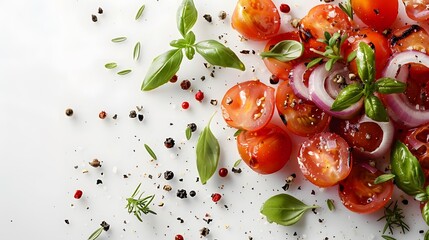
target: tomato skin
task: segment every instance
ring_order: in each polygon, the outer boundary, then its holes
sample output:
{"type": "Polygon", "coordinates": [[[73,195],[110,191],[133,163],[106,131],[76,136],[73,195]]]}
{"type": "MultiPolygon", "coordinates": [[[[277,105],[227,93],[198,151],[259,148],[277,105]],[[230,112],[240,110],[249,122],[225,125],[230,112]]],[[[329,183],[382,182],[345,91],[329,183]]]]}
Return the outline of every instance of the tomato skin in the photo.
{"type": "Polygon", "coordinates": [[[236,6],[232,16],[232,27],[236,30],[242,35],[246,38],[252,40],[265,40],[270,38],[277,34],[280,28],[280,16],[278,11],[274,3],[270,0],[239,0],[236,6]]]}
{"type": "Polygon", "coordinates": [[[298,154],[298,161],[301,171],[306,178],[315,185],[321,187],[329,187],[337,184],[348,176],[351,170],[352,162],[352,157],[351,152],[347,143],[343,138],[338,135],[333,133],[323,132],[324,133],[315,134],[307,140],[303,142],[298,154]]]}
{"type": "Polygon", "coordinates": [[[310,136],[316,133],[320,133],[328,128],[331,119],[331,116],[319,108],[314,103],[302,99],[295,95],[292,88],[289,83],[289,81],[284,81],[278,86],[276,94],[276,105],[279,115],[289,131],[300,136],[310,136]]]}
{"type": "Polygon", "coordinates": [[[290,157],[292,148],[291,140],[287,133],[279,127],[273,124],[270,124],[257,131],[242,131],[237,137],[237,145],[239,153],[244,162],[253,170],[261,174],[269,174],[279,171],[287,163],[290,157]]]}
{"type": "Polygon", "coordinates": [[[366,25],[379,31],[382,31],[388,28],[393,24],[397,17],[398,13],[398,9],[399,5],[398,0],[353,0],[351,2],[352,8],[354,12],[366,25]]]}
{"type": "Polygon", "coordinates": [[[423,22],[427,20],[429,20],[429,10],[427,7],[429,4],[429,0],[403,0],[403,4],[404,3],[407,16],[412,19],[419,22],[423,22]]]}
{"type": "MultiPolygon", "coordinates": [[[[381,77],[384,69],[392,53],[389,43],[388,39],[382,34],[372,30],[368,28],[363,28],[354,33],[347,39],[342,47],[342,50],[344,54],[344,58],[347,58],[348,55],[354,51],[356,51],[360,42],[364,42],[371,46],[375,52],[376,74],[377,78],[381,77]]],[[[355,59],[350,62],[348,67],[354,74],[358,74],[356,62],[355,59]]]]}
{"type": "Polygon", "coordinates": [[[404,135],[403,139],[404,143],[408,148],[413,155],[417,158],[425,174],[426,179],[429,179],[429,123],[416,128],[409,129],[404,135]]]}
{"type": "Polygon", "coordinates": [[[366,163],[358,163],[354,165],[350,174],[346,179],[340,182],[339,187],[339,195],[342,202],[345,207],[354,212],[367,214],[372,213],[384,207],[391,198],[392,196],[394,186],[393,181],[389,181],[378,184],[374,184],[374,180],[384,173],[370,166],[366,163]]]}
{"type": "Polygon", "coordinates": [[[251,81],[242,82],[234,86],[227,91],[224,96],[221,103],[222,116],[228,125],[235,128],[253,131],[259,130],[269,123],[273,115],[274,109],[274,92],[275,92],[274,88],[268,86],[258,80],[249,80],[251,81]]]}

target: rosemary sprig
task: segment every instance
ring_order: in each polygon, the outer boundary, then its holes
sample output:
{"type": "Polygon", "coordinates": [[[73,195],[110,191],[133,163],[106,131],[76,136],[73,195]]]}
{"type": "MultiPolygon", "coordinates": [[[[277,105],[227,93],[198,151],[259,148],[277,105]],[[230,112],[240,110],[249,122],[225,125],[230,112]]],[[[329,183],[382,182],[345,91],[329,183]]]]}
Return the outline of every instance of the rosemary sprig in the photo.
{"type": "Polygon", "coordinates": [[[144,197],[142,197],[144,192],[139,195],[138,198],[134,198],[138,195],[140,186],[141,186],[141,182],[135,190],[131,197],[127,198],[127,203],[126,207],[128,211],[129,214],[133,213],[137,218],[140,222],[142,222],[142,218],[141,217],[142,213],[145,214],[151,213],[156,215],[156,212],[150,210],[149,206],[150,204],[153,200],[155,196],[156,195],[151,195],[144,197]]]}
{"type": "Polygon", "coordinates": [[[392,209],[391,207],[393,202],[392,202],[385,208],[384,212],[384,216],[383,216],[376,221],[379,221],[385,218],[386,222],[386,223],[383,229],[383,235],[389,228],[389,233],[392,234],[395,227],[400,227],[403,233],[405,234],[405,231],[409,231],[410,230],[408,224],[405,223],[403,219],[405,218],[404,214],[402,209],[398,207],[397,202],[396,200],[395,202],[392,209]]]}
{"type": "Polygon", "coordinates": [[[321,42],[326,44],[326,48],[324,53],[315,49],[309,49],[312,51],[322,56],[322,57],[317,58],[313,59],[309,64],[308,62],[307,68],[314,66],[320,62],[325,58],[329,60],[325,63],[325,67],[327,71],[330,71],[335,62],[344,58],[341,54],[341,47],[348,36],[347,34],[341,34],[337,32],[332,35],[330,33],[326,32],[324,33],[325,39],[319,39],[316,41],[321,42]]]}

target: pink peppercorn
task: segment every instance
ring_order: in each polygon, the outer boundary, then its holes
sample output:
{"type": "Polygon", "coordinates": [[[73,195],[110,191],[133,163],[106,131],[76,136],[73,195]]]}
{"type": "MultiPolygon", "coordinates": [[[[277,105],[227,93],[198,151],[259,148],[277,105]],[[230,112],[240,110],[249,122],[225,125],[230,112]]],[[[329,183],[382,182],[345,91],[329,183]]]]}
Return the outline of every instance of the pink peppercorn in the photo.
{"type": "Polygon", "coordinates": [[[284,13],[289,13],[290,11],[291,10],[289,5],[287,4],[281,4],[280,7],[280,11],[284,13]]]}
{"type": "Polygon", "coordinates": [[[81,190],[76,190],[75,194],[74,195],[75,200],[76,199],[80,199],[82,197],[83,193],[81,190]]]}
{"type": "Polygon", "coordinates": [[[182,105],[181,105],[183,109],[188,109],[189,107],[189,103],[185,101],[186,102],[182,102],[182,105]]]}
{"type": "Polygon", "coordinates": [[[221,195],[219,193],[215,193],[211,195],[212,201],[216,203],[221,199],[221,195]]]}
{"type": "Polygon", "coordinates": [[[175,237],[175,240],[184,240],[183,236],[179,234],[178,233],[175,237]]]}
{"type": "Polygon", "coordinates": [[[195,95],[195,99],[200,102],[204,99],[204,94],[200,89],[195,95]]]}
{"type": "Polygon", "coordinates": [[[219,176],[222,177],[226,177],[228,173],[228,170],[225,168],[220,168],[218,174],[219,172],[219,176]]]}

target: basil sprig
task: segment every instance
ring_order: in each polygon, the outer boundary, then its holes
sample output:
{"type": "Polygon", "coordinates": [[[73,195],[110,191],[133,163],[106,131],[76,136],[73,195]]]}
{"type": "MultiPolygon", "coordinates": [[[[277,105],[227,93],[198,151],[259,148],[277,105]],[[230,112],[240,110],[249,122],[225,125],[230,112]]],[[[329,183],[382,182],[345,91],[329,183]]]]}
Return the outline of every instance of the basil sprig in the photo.
{"type": "Polygon", "coordinates": [[[274,58],[278,60],[283,62],[287,62],[298,58],[303,54],[304,49],[303,44],[297,41],[293,40],[285,40],[278,43],[269,50],[270,51],[260,53],[261,58],[274,58]]]}
{"type": "Polygon", "coordinates": [[[210,119],[209,123],[203,130],[200,134],[196,147],[196,154],[197,168],[199,175],[200,180],[202,184],[206,184],[207,182],[213,175],[216,171],[218,165],[220,153],[220,147],[219,143],[217,139],[212,132],[210,128],[210,124],[212,119],[210,119]]]}
{"type": "Polygon", "coordinates": [[[171,41],[170,46],[174,48],[160,55],[154,59],[143,81],[141,88],[142,91],[148,91],[156,88],[168,82],[178,71],[182,62],[184,54],[191,61],[197,51],[209,64],[218,66],[238,69],[243,71],[245,70],[245,66],[233,51],[218,41],[212,40],[203,41],[196,43],[196,39],[195,35],[191,30],[197,21],[198,13],[193,1],[194,0],[183,0],[177,12],[177,27],[183,38],[171,41]]]}
{"type": "Polygon", "coordinates": [[[382,102],[375,94],[376,93],[388,94],[405,92],[406,84],[391,78],[382,78],[375,81],[375,59],[374,52],[370,46],[366,43],[360,41],[356,54],[356,63],[357,65],[359,78],[361,79],[361,83],[355,84],[351,84],[342,89],[338,95],[331,108],[334,111],[340,111],[345,109],[357,102],[364,96],[364,102],[365,112],[368,117],[376,121],[388,122],[389,118],[387,112],[382,102]]]}
{"type": "Polygon", "coordinates": [[[318,208],[318,206],[310,206],[305,204],[299,200],[292,196],[287,194],[278,194],[268,199],[263,205],[261,209],[261,213],[267,217],[267,221],[276,223],[281,225],[288,226],[292,225],[299,221],[302,217],[305,212],[311,209],[318,208]]]}

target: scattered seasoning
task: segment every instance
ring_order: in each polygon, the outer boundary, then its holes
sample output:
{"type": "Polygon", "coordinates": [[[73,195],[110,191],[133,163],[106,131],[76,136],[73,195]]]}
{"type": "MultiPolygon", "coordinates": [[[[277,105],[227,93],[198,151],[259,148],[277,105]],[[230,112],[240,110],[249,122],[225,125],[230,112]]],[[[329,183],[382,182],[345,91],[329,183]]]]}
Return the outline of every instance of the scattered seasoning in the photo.
{"type": "Polygon", "coordinates": [[[75,199],[80,199],[82,197],[83,193],[81,190],[76,190],[74,196],[75,199]]]}
{"type": "Polygon", "coordinates": [[[196,196],[196,192],[193,190],[192,189],[189,193],[189,194],[191,197],[195,197],[196,196]]]}
{"type": "Polygon", "coordinates": [[[149,155],[155,160],[157,160],[157,157],[153,150],[146,144],[144,144],[144,146],[149,155]]]}
{"type": "Polygon", "coordinates": [[[136,14],[135,19],[136,20],[138,20],[142,15],[144,11],[145,7],[144,3],[139,9],[136,14]]]}
{"type": "Polygon", "coordinates": [[[127,37],[116,37],[118,38],[113,38],[111,41],[115,43],[123,42],[123,41],[127,40],[127,37]]]}
{"type": "Polygon", "coordinates": [[[335,209],[334,201],[331,199],[327,199],[327,204],[328,208],[330,211],[334,211],[335,209]]]}
{"type": "Polygon", "coordinates": [[[220,20],[224,20],[226,18],[227,14],[226,12],[222,10],[222,11],[219,12],[218,16],[220,20]]]}
{"type": "Polygon", "coordinates": [[[135,110],[131,110],[129,114],[129,117],[132,118],[136,118],[137,116],[137,114],[135,110]]]}
{"type": "Polygon", "coordinates": [[[73,109],[69,108],[68,107],[65,111],[66,116],[67,116],[71,117],[73,114],[73,109]]]}
{"type": "Polygon", "coordinates": [[[185,135],[187,140],[190,140],[192,136],[192,131],[190,127],[188,126],[185,131],[185,135]]]}
{"type": "Polygon", "coordinates": [[[102,8],[100,6],[98,9],[98,14],[103,14],[104,12],[102,8]]]}
{"type": "Polygon", "coordinates": [[[181,88],[184,90],[188,90],[191,86],[191,82],[188,80],[183,80],[180,84],[181,88]]]}
{"type": "Polygon", "coordinates": [[[234,173],[238,173],[238,174],[242,172],[241,168],[237,168],[233,167],[231,171],[234,173]]]}
{"type": "Polygon", "coordinates": [[[203,75],[200,79],[203,81],[206,79],[205,75],[204,77],[203,75]]]}
{"type": "Polygon", "coordinates": [[[135,45],[133,53],[133,56],[134,60],[138,60],[140,56],[140,52],[141,46],[140,42],[137,42],[135,45]]]}
{"type": "Polygon", "coordinates": [[[240,53],[243,54],[249,54],[250,52],[250,50],[241,50],[240,53]]]}
{"type": "Polygon", "coordinates": [[[191,131],[194,132],[197,130],[197,125],[194,123],[190,123],[187,125],[188,129],[189,127],[191,131]]]}
{"type": "Polygon", "coordinates": [[[181,106],[183,110],[184,108],[185,110],[188,109],[190,105],[189,106],[189,102],[186,101],[182,102],[181,106]]]}
{"type": "Polygon", "coordinates": [[[104,231],[108,231],[110,227],[110,226],[107,222],[103,221],[102,222],[100,225],[103,229],[104,231]]]}
{"type": "Polygon", "coordinates": [[[65,223],[67,224],[71,224],[70,223],[68,219],[65,219],[65,223]]]}
{"type": "Polygon", "coordinates": [[[112,118],[115,120],[117,119],[118,115],[116,114],[114,114],[112,118]]]}
{"type": "Polygon", "coordinates": [[[173,76],[169,81],[172,83],[173,83],[177,82],[178,78],[178,77],[176,74],[174,75],[173,76]]]}
{"type": "Polygon", "coordinates": [[[226,177],[228,174],[228,170],[225,168],[220,168],[218,172],[220,177],[226,177]]]}
{"type": "Polygon", "coordinates": [[[186,190],[182,189],[180,189],[177,191],[177,195],[176,193],[177,197],[178,197],[182,199],[185,198],[187,198],[187,194],[186,190]]]}
{"type": "Polygon", "coordinates": [[[184,223],[184,220],[182,218],[178,217],[177,219],[180,223],[184,223]]]}
{"type": "Polygon", "coordinates": [[[97,185],[102,184],[103,184],[102,180],[101,179],[97,179],[96,183],[97,185]]]}
{"type": "Polygon", "coordinates": [[[289,5],[287,4],[281,4],[280,7],[280,11],[283,13],[289,13],[290,11],[291,10],[289,5]]]}
{"type": "Polygon", "coordinates": [[[217,106],[218,102],[217,100],[213,99],[211,101],[210,99],[210,104],[214,106],[217,106]]]}
{"type": "Polygon", "coordinates": [[[203,15],[203,17],[207,22],[211,23],[212,22],[212,18],[210,14],[207,14],[203,15]]]}
{"type": "Polygon", "coordinates": [[[209,235],[210,230],[207,228],[205,227],[201,229],[200,232],[201,236],[206,237],[208,235],[209,235]]]}
{"type": "Polygon", "coordinates": [[[133,71],[129,69],[125,69],[127,70],[123,70],[116,73],[119,75],[125,75],[130,73],[131,72],[133,71]]]}
{"type": "Polygon", "coordinates": [[[271,74],[270,80],[269,78],[270,83],[274,85],[279,83],[279,79],[280,80],[277,76],[273,74],[272,76],[271,74]]]}
{"type": "Polygon", "coordinates": [[[197,90],[199,91],[195,94],[195,99],[200,102],[204,99],[204,94],[201,90],[197,90]]]}
{"type": "Polygon", "coordinates": [[[238,167],[242,161],[242,159],[238,159],[234,164],[233,167],[238,167]]]}
{"type": "Polygon", "coordinates": [[[138,119],[140,122],[143,121],[144,117],[144,115],[140,113],[138,115],[138,119]]]}
{"type": "Polygon", "coordinates": [[[168,148],[173,148],[175,144],[175,142],[173,138],[166,138],[166,140],[164,142],[165,147],[168,148]]]}
{"type": "Polygon", "coordinates": [[[174,178],[174,173],[171,171],[165,171],[164,173],[164,177],[166,180],[170,180],[174,178]]]}
{"type": "Polygon", "coordinates": [[[212,201],[216,203],[220,200],[222,196],[218,193],[215,193],[211,195],[212,201]]]}
{"type": "Polygon", "coordinates": [[[163,190],[167,191],[171,191],[172,189],[173,188],[169,185],[164,185],[163,188],[163,190]]]}
{"type": "Polygon", "coordinates": [[[141,182],[137,187],[133,193],[131,197],[127,198],[127,203],[126,207],[129,214],[133,213],[140,222],[142,222],[142,218],[141,217],[142,213],[146,215],[146,214],[150,213],[156,215],[156,212],[152,211],[149,206],[150,204],[153,200],[155,196],[156,195],[149,195],[145,197],[142,197],[143,193],[139,194],[138,198],[134,198],[138,195],[140,186],[141,186],[141,182]]]}
{"type": "Polygon", "coordinates": [[[179,234],[178,233],[175,237],[175,240],[184,240],[183,236],[179,234]]]}
{"type": "Polygon", "coordinates": [[[107,117],[107,113],[105,111],[101,111],[99,114],[99,118],[101,119],[105,119],[107,117]]]}
{"type": "Polygon", "coordinates": [[[93,159],[90,163],[89,161],[89,165],[95,168],[100,167],[101,167],[101,162],[97,159],[93,159]]]}
{"type": "Polygon", "coordinates": [[[94,15],[91,15],[92,20],[93,22],[97,22],[98,20],[97,16],[93,14],[94,15]]]}

